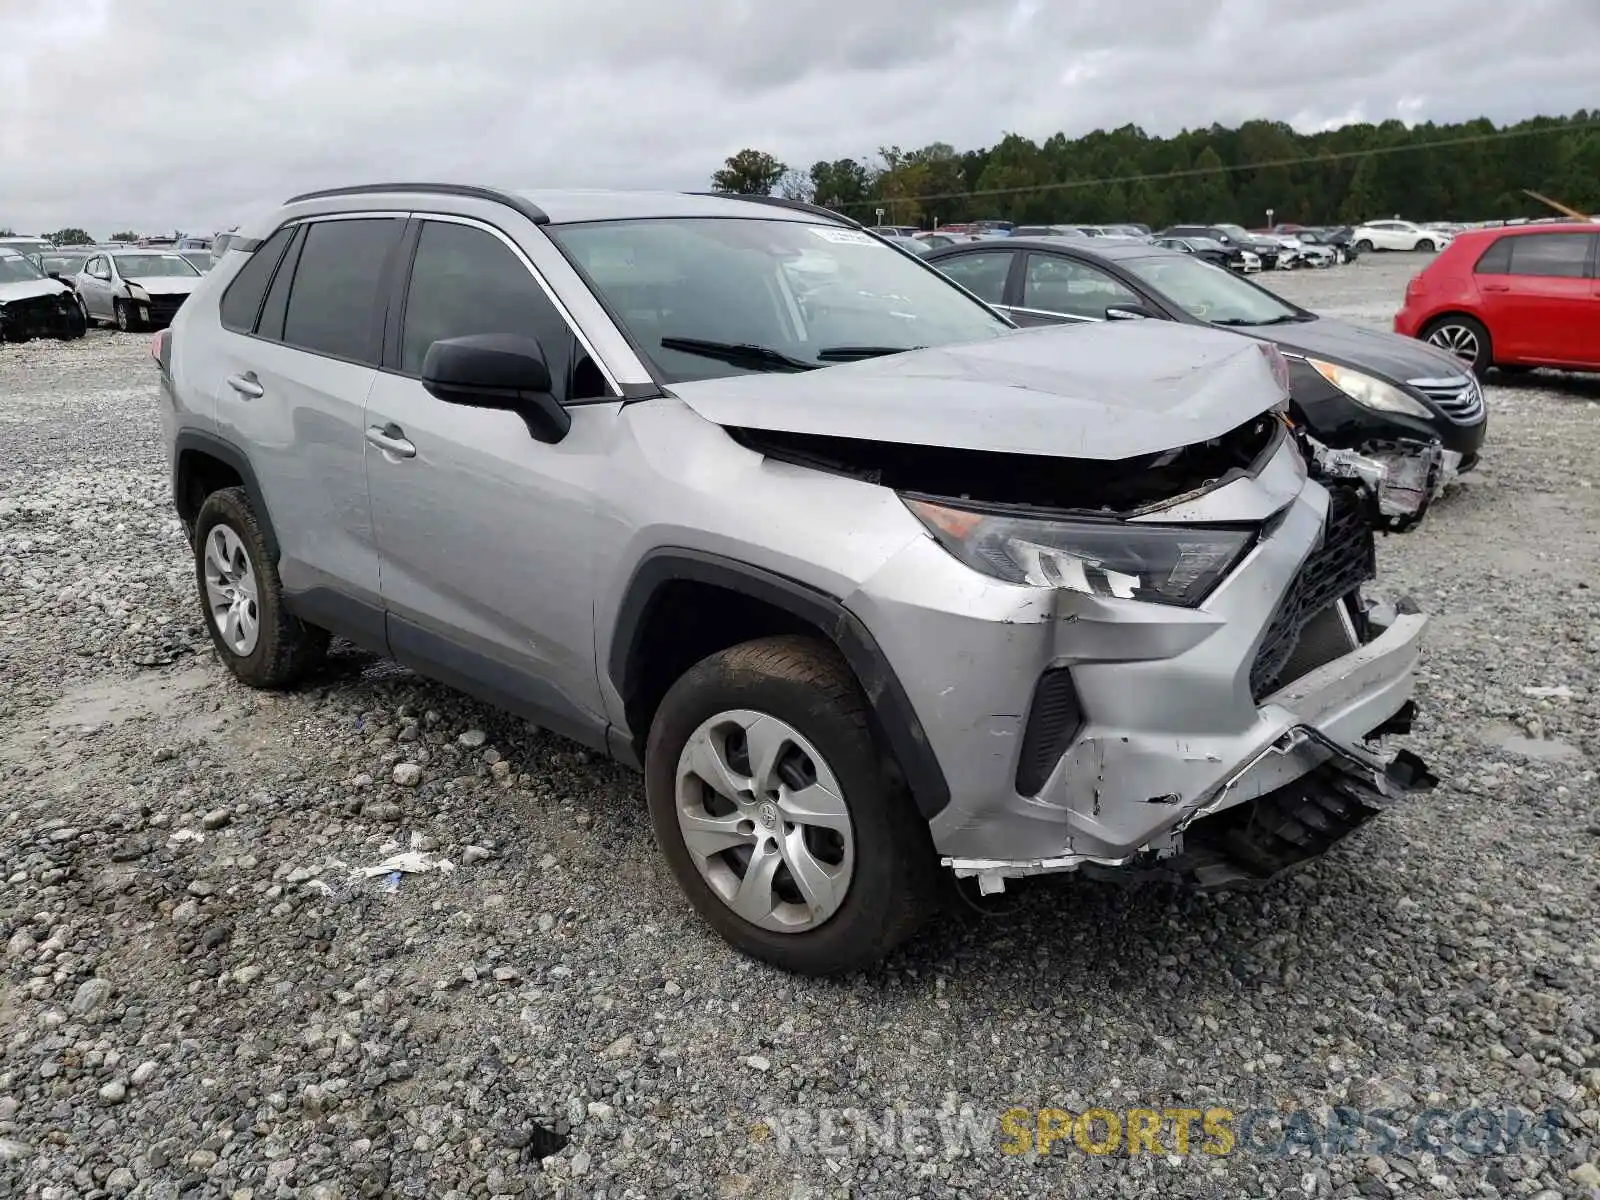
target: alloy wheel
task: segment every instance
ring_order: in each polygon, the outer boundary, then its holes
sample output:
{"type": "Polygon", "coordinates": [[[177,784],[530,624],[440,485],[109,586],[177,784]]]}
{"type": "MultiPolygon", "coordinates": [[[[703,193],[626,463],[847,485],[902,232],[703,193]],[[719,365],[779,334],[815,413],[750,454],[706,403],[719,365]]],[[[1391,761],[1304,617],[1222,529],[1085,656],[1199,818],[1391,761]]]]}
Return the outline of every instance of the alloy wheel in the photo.
{"type": "Polygon", "coordinates": [[[843,904],[853,876],[856,846],[849,811],[836,775],[814,746],[790,724],[771,715],[746,709],[721,712],[702,723],[683,746],[676,770],[676,816],[684,845],[707,886],[736,914],[759,928],[785,933],[803,932],[824,924],[843,904]]]}
{"type": "Polygon", "coordinates": [[[1480,346],[1479,339],[1473,330],[1462,325],[1448,323],[1439,326],[1430,332],[1426,338],[1427,343],[1446,350],[1468,364],[1475,364],[1479,356],[1480,346]]]}
{"type": "Polygon", "coordinates": [[[241,539],[231,527],[220,524],[212,528],[207,538],[204,555],[204,573],[207,605],[222,640],[232,652],[242,657],[248,656],[255,648],[260,632],[257,579],[241,539]]]}

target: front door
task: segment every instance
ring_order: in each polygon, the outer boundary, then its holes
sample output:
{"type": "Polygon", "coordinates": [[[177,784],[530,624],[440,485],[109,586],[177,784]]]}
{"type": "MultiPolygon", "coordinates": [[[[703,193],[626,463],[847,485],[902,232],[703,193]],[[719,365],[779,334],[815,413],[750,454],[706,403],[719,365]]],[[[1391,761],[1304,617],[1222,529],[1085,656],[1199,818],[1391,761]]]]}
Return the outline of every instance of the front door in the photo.
{"type": "Polygon", "coordinates": [[[91,258],[86,264],[78,279],[78,291],[87,313],[93,318],[108,319],[111,315],[110,295],[110,270],[107,256],[98,255],[91,258]]]}
{"type": "Polygon", "coordinates": [[[594,659],[593,576],[596,562],[619,554],[621,531],[592,504],[600,473],[612,468],[621,407],[519,249],[499,230],[463,219],[439,217],[420,222],[398,344],[372,388],[366,412],[366,470],[374,515],[391,652],[396,659],[579,740],[596,744],[606,728],[594,659]],[[549,365],[556,395],[572,413],[572,428],[556,445],[536,441],[518,415],[443,402],[424,390],[419,375],[429,346],[440,339],[483,333],[515,333],[538,341],[549,365]]]}

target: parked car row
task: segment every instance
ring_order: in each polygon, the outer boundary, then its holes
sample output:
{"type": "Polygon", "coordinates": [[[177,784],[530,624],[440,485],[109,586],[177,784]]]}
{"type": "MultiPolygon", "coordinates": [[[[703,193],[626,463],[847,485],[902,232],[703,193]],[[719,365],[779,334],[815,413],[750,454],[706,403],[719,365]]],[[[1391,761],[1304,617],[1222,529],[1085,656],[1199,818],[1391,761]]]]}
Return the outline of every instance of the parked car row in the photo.
{"type": "Polygon", "coordinates": [[[1293,415],[1320,443],[1354,451],[1390,465],[1396,475],[1427,478],[1429,491],[1437,494],[1453,476],[1474,466],[1485,435],[1486,413],[1478,381],[1441,349],[1312,313],[1202,257],[1154,244],[1010,238],[1007,242],[952,247],[930,253],[928,261],[1022,326],[1149,318],[1212,327],[1273,344],[1288,362],[1293,415]]]}
{"type": "Polygon", "coordinates": [[[123,331],[161,327],[167,325],[210,265],[209,250],[157,246],[55,247],[25,255],[2,248],[6,281],[5,318],[0,324],[7,341],[42,336],[77,337],[97,322],[111,323],[123,331]],[[75,314],[71,320],[56,320],[56,309],[70,308],[75,314]],[[196,256],[204,258],[204,266],[196,265],[196,256]]]}

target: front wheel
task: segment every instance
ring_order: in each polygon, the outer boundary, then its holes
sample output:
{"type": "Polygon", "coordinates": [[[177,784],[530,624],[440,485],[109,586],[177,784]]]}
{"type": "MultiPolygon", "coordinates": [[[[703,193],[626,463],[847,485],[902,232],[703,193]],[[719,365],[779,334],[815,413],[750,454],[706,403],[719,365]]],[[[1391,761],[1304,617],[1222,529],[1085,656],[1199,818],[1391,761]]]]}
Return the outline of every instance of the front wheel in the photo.
{"type": "Polygon", "coordinates": [[[1431,253],[1435,251],[1436,247],[1435,243],[1429,239],[1421,239],[1416,243],[1415,250],[1419,252],[1431,253]]]}
{"type": "Polygon", "coordinates": [[[122,332],[132,332],[136,327],[136,321],[127,302],[119,298],[114,301],[114,318],[117,329],[122,332]]]}
{"type": "Polygon", "coordinates": [[[1356,242],[1353,247],[1356,253],[1361,254],[1371,253],[1374,248],[1370,240],[1363,239],[1356,242]]]}
{"type": "Polygon", "coordinates": [[[295,682],[321,661],[329,643],[328,633],[299,621],[284,606],[279,575],[257,518],[243,488],[234,487],[213,492],[205,499],[196,518],[193,539],[197,585],[208,629],[221,660],[240,681],[254,688],[282,688],[295,682]]]}
{"type": "Polygon", "coordinates": [[[934,904],[936,867],[927,828],[904,791],[886,772],[868,724],[866,700],[847,666],[829,645],[803,637],[774,637],[744,643],[706,658],[682,676],[663,699],[651,727],[645,760],[647,800],[657,841],[680,887],[703,918],[737,949],[782,968],[809,976],[867,968],[912,934],[934,904]]]}
{"type": "Polygon", "coordinates": [[[1492,363],[1492,346],[1489,332],[1482,323],[1471,317],[1463,315],[1452,315],[1438,320],[1429,325],[1422,336],[1427,343],[1448,351],[1468,366],[1479,379],[1483,378],[1492,363]]]}

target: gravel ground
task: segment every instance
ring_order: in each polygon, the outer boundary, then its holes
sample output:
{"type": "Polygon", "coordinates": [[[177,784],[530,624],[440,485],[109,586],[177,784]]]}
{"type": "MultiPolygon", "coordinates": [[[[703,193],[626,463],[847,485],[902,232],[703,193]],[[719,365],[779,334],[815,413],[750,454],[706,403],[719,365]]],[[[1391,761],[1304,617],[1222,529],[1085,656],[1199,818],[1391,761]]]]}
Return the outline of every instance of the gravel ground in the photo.
{"type": "MultiPolygon", "coordinates": [[[[1600,725],[1600,382],[1543,373],[1490,386],[1491,440],[1482,469],[1455,488],[1420,529],[1381,547],[1385,579],[1434,613],[1414,743],[1445,783],[1296,877],[1258,894],[1208,897],[1065,882],[1021,892],[1007,915],[946,920],[873,973],[830,983],[794,979],[738,958],[694,919],[656,859],[636,777],[437,685],[349,650],[294,695],[256,695],[229,681],[202,634],[185,548],[169,504],[146,338],[97,332],[79,343],[0,346],[0,780],[7,784],[0,868],[0,1195],[44,1197],[665,1196],[1568,1196],[1600,1188],[1600,1017],[1596,1014],[1600,725]],[[1226,1156],[1174,1152],[1091,1156],[1065,1138],[1050,1155],[1006,1155],[995,1121],[1009,1107],[1299,1109],[1324,1123],[1332,1106],[1392,1110],[1397,1127],[1429,1108],[1564,1113],[1556,1139],[1485,1155],[1471,1137],[1316,1153],[1269,1154],[1273,1123],[1226,1156]],[[414,848],[455,869],[356,882],[351,871],[414,848]]],[[[1315,308],[1383,323],[1416,260],[1400,256],[1266,281],[1315,308]]]]}

